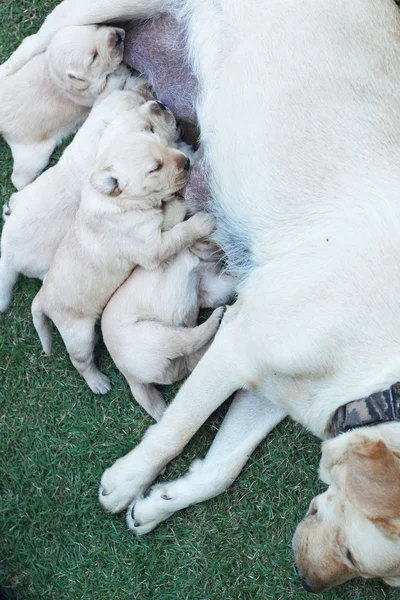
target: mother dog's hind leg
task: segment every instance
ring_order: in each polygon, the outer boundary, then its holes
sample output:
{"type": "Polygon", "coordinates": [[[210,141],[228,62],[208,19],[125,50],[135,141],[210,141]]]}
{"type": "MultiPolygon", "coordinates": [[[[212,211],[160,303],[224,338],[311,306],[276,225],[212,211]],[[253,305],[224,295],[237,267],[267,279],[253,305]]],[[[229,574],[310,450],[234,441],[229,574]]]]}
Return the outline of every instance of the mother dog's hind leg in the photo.
{"type": "Polygon", "coordinates": [[[186,475],[174,481],[159,484],[153,487],[149,495],[144,498],[140,498],[129,507],[127,515],[128,526],[138,535],[147,533],[174,513],[191,505],[213,498],[228,489],[239,474],[253,451],[267,435],[286,415],[283,409],[273,404],[257,393],[243,390],[237,393],[211,447],[204,460],[195,461],[186,475]]]}
{"type": "MultiPolygon", "coordinates": [[[[117,460],[112,467],[106,470],[102,477],[100,489],[100,501],[106,509],[112,512],[118,512],[125,509],[135,497],[144,493],[160,472],[174,457],[178,455],[194,434],[214,410],[234,392],[245,387],[245,375],[242,369],[248,349],[236,325],[237,321],[233,319],[226,324],[222,320],[222,325],[210,347],[166,411],[157,425],[151,427],[140,444],[125,456],[117,460]]],[[[234,313],[236,307],[232,307],[227,313],[234,313]]]]}
{"type": "Polygon", "coordinates": [[[48,15],[39,31],[25,39],[11,56],[0,68],[0,79],[17,71],[36,55],[46,51],[52,36],[63,27],[74,25],[85,25],[117,21],[124,21],[141,18],[147,18],[159,12],[168,10],[168,4],[174,5],[174,0],[123,0],[64,0],[48,15]]]}

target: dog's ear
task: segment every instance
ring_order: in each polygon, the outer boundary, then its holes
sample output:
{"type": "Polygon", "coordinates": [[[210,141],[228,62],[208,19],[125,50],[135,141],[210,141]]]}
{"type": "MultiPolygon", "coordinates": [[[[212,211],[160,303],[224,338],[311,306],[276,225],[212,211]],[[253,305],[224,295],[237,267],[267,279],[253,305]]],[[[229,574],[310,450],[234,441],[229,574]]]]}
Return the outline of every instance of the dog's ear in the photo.
{"type": "Polygon", "coordinates": [[[120,195],[122,191],[119,186],[119,183],[117,178],[111,169],[105,169],[103,170],[98,170],[93,172],[91,176],[90,181],[92,185],[96,190],[105,195],[116,197],[120,195]]]}
{"type": "Polygon", "coordinates": [[[348,450],[348,458],[345,488],[347,496],[351,503],[387,535],[400,541],[400,461],[392,451],[388,449],[382,440],[352,445],[348,450]]]}
{"type": "Polygon", "coordinates": [[[86,81],[81,75],[82,74],[75,73],[71,71],[67,71],[67,75],[69,87],[77,91],[82,91],[86,90],[89,86],[89,82],[86,81]]]}

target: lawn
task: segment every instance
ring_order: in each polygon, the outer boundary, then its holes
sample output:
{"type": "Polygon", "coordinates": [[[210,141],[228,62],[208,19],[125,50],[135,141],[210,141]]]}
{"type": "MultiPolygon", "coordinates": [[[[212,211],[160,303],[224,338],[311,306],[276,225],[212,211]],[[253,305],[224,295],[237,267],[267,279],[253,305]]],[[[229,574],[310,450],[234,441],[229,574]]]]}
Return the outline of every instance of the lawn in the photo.
{"type": "MultiPolygon", "coordinates": [[[[19,600],[53,599],[58,600],[238,600],[263,599],[279,600],[308,598],[296,573],[291,550],[292,535],[312,496],[320,490],[316,472],[319,456],[319,442],[295,424],[287,422],[278,427],[253,455],[239,479],[226,494],[180,513],[143,538],[137,538],[127,530],[123,516],[105,515],[97,500],[98,483],[103,469],[139,441],[152,420],[133,402],[126,383],[113,366],[104,349],[98,350],[101,368],[112,378],[113,389],[107,396],[97,397],[91,393],[69,362],[66,352],[58,336],[51,358],[44,357],[30,318],[30,304],[39,287],[38,282],[20,280],[11,310],[0,319],[0,584],[7,598],[19,600]]],[[[2,0],[0,6],[0,63],[4,60],[24,36],[35,31],[56,2],[48,0],[2,0]]],[[[164,477],[172,478],[184,472],[195,457],[204,455],[226,410],[223,406],[202,428],[180,458],[170,465],[164,477]]],[[[381,583],[357,580],[323,596],[327,599],[374,600],[399,598],[398,592],[381,583]]],[[[0,141],[0,200],[5,202],[13,190],[10,183],[11,155],[5,143],[0,141]]],[[[170,389],[167,394],[172,398],[175,390],[170,389]]]]}

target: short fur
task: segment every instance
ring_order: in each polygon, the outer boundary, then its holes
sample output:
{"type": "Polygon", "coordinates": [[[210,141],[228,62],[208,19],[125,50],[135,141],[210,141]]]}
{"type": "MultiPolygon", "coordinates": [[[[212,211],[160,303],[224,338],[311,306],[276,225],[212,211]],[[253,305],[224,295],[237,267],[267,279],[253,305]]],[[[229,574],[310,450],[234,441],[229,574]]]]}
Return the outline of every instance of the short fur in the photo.
{"type": "MultiPolygon", "coordinates": [[[[15,187],[20,190],[33,181],[46,166],[55,147],[66,137],[72,133],[83,123],[95,101],[106,90],[108,76],[118,68],[122,61],[124,46],[123,41],[125,34],[124,29],[94,26],[66,27],[55,34],[46,52],[33,58],[19,71],[11,76],[0,80],[0,132],[11,148],[14,161],[12,180],[15,187]]],[[[126,78],[130,72],[125,68],[124,73],[126,78]]]]}
{"type": "Polygon", "coordinates": [[[124,118],[119,122],[118,117],[107,128],[100,142],[100,148],[90,180],[84,184],[81,203],[71,227],[60,244],[42,287],[32,303],[33,321],[41,340],[44,351],[49,354],[51,350],[51,334],[48,318],[52,319],[59,330],[74,365],[95,393],[106,393],[110,388],[109,379],[96,368],[93,358],[95,324],[113,293],[125,280],[137,264],[152,270],[161,263],[202,237],[212,232],[212,220],[205,215],[197,214],[184,223],[179,223],[169,231],[162,233],[163,218],[162,203],[173,199],[177,191],[185,185],[188,177],[188,160],[184,154],[168,147],[167,143],[154,133],[129,134],[124,118]]]}
{"type": "Polygon", "coordinates": [[[79,206],[83,183],[93,169],[96,153],[102,134],[110,123],[117,118],[115,126],[122,125],[125,135],[132,135],[141,131],[152,130],[172,144],[177,136],[176,124],[172,115],[161,109],[156,101],[145,101],[150,96],[147,88],[140,79],[130,78],[129,83],[130,90],[114,92],[93,109],[91,114],[57,164],[43,174],[25,189],[13,195],[6,207],[6,212],[12,212],[6,219],[1,238],[0,281],[0,311],[7,310],[12,296],[12,289],[20,273],[26,276],[44,279],[60,243],[71,225],[79,206]]]}

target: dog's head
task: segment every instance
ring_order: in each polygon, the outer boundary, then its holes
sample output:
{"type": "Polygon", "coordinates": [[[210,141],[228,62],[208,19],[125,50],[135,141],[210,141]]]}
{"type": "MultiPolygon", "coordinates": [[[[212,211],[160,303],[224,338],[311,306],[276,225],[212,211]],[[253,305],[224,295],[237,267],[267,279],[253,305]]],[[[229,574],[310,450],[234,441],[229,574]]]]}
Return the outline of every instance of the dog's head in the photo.
{"type": "Polygon", "coordinates": [[[148,208],[161,205],[161,201],[166,201],[173,198],[178,191],[186,185],[189,174],[190,162],[184,154],[179,151],[169,147],[165,140],[156,134],[150,133],[139,133],[128,135],[126,131],[117,132],[114,127],[112,131],[107,130],[101,141],[101,145],[96,161],[96,167],[91,177],[91,184],[97,191],[106,196],[117,197],[122,201],[135,202],[137,208],[148,208]]]}
{"type": "Polygon", "coordinates": [[[330,486],[326,491],[313,499],[306,516],[296,530],[293,542],[295,559],[305,587],[311,593],[319,593],[359,576],[366,578],[380,577],[391,586],[400,586],[400,455],[390,450],[382,440],[371,440],[364,437],[352,435],[350,444],[346,444],[347,435],[324,443],[320,471],[321,478],[330,486]]]}
{"type": "Polygon", "coordinates": [[[165,139],[168,144],[175,142],[179,136],[179,130],[175,119],[171,111],[167,109],[163,103],[155,100],[145,102],[139,109],[139,113],[145,118],[148,123],[146,130],[157,134],[164,139],[165,139]]]}
{"type": "Polygon", "coordinates": [[[48,63],[51,74],[59,87],[76,97],[92,99],[96,98],[104,88],[108,77],[121,64],[123,57],[125,33],[123,29],[106,26],[91,25],[87,26],[72,26],[63,28],[53,36],[47,51],[48,63]]]}

